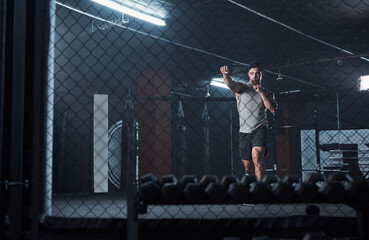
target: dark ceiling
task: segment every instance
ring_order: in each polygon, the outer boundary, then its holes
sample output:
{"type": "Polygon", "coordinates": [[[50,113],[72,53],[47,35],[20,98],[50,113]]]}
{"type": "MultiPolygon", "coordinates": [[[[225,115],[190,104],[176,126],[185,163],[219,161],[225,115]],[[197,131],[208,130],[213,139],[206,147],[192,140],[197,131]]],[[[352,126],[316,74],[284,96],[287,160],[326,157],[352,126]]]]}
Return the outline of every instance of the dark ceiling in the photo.
{"type": "MultiPolygon", "coordinates": [[[[88,74],[89,70],[80,65],[77,72],[75,66],[69,68],[66,64],[78,49],[77,57],[85,60],[85,65],[90,67],[96,62],[101,62],[108,53],[107,60],[119,66],[124,62],[124,56],[132,56],[136,53],[145,59],[142,68],[149,66],[153,68],[165,68],[173,74],[176,84],[196,82],[200,85],[218,74],[220,65],[226,64],[233,67],[235,75],[244,73],[244,69],[250,61],[255,59],[261,61],[266,69],[265,80],[268,87],[276,91],[287,91],[297,89],[311,90],[350,89],[356,87],[356,81],[360,75],[369,74],[369,0],[317,0],[307,1],[285,0],[218,0],[206,1],[184,0],[136,0],[135,2],[153,9],[158,8],[165,9],[166,27],[155,27],[151,24],[144,23],[131,17],[126,17],[131,21],[123,28],[115,27],[95,33],[90,32],[92,23],[98,25],[103,23],[76,10],[109,20],[120,15],[89,0],[78,1],[72,0],[57,0],[57,53],[65,56],[59,58],[55,73],[69,75],[88,74]],[[276,81],[278,71],[282,74],[284,80],[276,81]],[[89,54],[94,55],[94,60],[90,60],[89,54]],[[73,10],[64,7],[69,5],[73,10]],[[152,62],[160,62],[157,66],[152,62]],[[143,55],[140,51],[148,53],[143,55]]],[[[139,64],[130,61],[126,66],[134,71],[140,71],[139,64]]],[[[104,78],[103,67],[99,70],[94,68],[97,76],[104,78]]],[[[120,69],[118,74],[135,74],[120,69]]]]}

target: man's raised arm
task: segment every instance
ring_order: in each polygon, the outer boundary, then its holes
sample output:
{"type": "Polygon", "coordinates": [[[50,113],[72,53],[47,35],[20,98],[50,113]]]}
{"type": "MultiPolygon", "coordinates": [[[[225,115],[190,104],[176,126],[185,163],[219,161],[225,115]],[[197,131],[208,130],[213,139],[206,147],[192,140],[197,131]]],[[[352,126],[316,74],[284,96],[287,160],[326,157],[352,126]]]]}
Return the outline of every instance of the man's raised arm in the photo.
{"type": "Polygon", "coordinates": [[[244,85],[244,84],[239,82],[233,81],[229,75],[229,70],[228,66],[224,66],[220,67],[220,70],[223,75],[224,81],[225,83],[228,87],[233,93],[239,93],[244,85]]]}

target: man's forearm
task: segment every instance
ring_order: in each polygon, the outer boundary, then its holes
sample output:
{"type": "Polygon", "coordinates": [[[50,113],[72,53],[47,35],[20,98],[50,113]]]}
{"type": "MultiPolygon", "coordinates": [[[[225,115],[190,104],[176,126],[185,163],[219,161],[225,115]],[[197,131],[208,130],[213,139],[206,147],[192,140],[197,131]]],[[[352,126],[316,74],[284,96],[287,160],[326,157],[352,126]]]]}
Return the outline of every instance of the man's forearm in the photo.
{"type": "Polygon", "coordinates": [[[227,74],[223,74],[224,81],[225,83],[232,92],[237,93],[241,90],[241,87],[239,83],[232,80],[230,76],[227,74]]]}
{"type": "Polygon", "coordinates": [[[265,107],[272,113],[274,113],[275,112],[277,108],[277,104],[273,97],[269,97],[264,93],[262,93],[260,94],[263,100],[265,107]]]}

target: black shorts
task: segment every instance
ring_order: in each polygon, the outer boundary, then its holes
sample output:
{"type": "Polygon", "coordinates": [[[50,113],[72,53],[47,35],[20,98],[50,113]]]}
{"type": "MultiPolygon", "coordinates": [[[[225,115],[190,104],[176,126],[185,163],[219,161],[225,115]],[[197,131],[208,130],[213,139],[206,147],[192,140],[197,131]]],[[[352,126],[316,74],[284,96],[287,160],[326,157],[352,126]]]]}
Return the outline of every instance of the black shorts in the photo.
{"type": "Polygon", "coordinates": [[[239,132],[239,147],[240,155],[242,160],[252,160],[252,148],[257,146],[266,148],[265,149],[265,156],[267,152],[267,146],[268,136],[267,127],[263,125],[249,133],[245,133],[239,132]]]}

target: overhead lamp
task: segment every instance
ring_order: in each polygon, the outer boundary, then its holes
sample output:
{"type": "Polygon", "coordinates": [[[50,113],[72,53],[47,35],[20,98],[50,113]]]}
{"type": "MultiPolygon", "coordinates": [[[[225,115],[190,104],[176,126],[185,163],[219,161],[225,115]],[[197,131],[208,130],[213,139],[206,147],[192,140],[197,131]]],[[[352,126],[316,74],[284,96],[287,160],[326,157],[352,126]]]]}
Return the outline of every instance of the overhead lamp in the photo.
{"type": "Polygon", "coordinates": [[[211,82],[210,81],[210,85],[211,85],[223,88],[228,88],[228,87],[224,82],[223,78],[213,78],[211,82]]]}
{"type": "Polygon", "coordinates": [[[91,0],[93,1],[100,4],[110,8],[121,12],[125,14],[154,24],[160,26],[165,26],[166,24],[166,22],[164,20],[150,15],[133,9],[120,4],[114,1],[108,0],[91,0]]]}
{"type": "Polygon", "coordinates": [[[368,91],[369,89],[369,75],[364,75],[359,77],[357,87],[358,91],[368,91]]]}
{"type": "Polygon", "coordinates": [[[280,68],[277,76],[277,79],[275,80],[279,81],[283,80],[282,74],[280,72],[280,68]]]}

